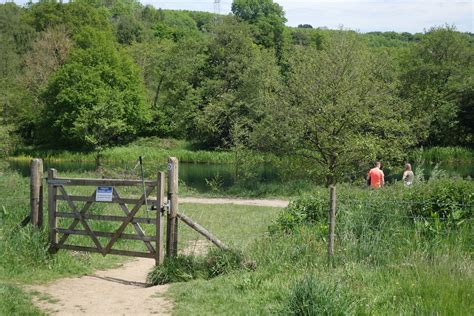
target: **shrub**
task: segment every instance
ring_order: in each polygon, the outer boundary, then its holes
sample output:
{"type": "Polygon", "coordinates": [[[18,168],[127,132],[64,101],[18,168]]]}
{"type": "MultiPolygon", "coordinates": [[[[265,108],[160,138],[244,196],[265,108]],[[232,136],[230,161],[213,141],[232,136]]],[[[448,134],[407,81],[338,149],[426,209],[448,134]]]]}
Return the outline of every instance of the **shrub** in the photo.
{"type": "Polygon", "coordinates": [[[176,257],[166,257],[163,264],[153,269],[147,276],[147,282],[156,285],[178,282],[186,282],[200,277],[204,277],[202,264],[195,257],[191,256],[180,255],[176,257]]]}
{"type": "Polygon", "coordinates": [[[213,249],[203,258],[181,255],[174,257],[166,257],[162,265],[154,268],[147,276],[147,282],[153,285],[159,285],[178,282],[185,282],[199,278],[204,279],[209,279],[220,275],[229,273],[234,270],[249,266],[244,260],[243,254],[239,251],[228,249],[224,250],[218,249],[213,249]]]}
{"type": "Polygon", "coordinates": [[[206,257],[207,268],[209,273],[210,278],[225,274],[237,269],[241,268],[244,261],[242,252],[235,250],[229,249],[223,250],[215,248],[210,251],[206,257]]]}
{"type": "Polygon", "coordinates": [[[441,219],[447,219],[458,223],[463,220],[472,218],[474,198],[474,182],[466,180],[447,178],[441,178],[418,185],[412,192],[410,198],[412,203],[411,209],[412,215],[427,218],[438,217],[441,219]]]}
{"type": "Polygon", "coordinates": [[[304,197],[291,201],[290,203],[277,218],[275,225],[270,227],[270,231],[291,231],[296,227],[303,224],[313,224],[317,222],[324,221],[327,219],[328,205],[328,200],[318,196],[319,197],[304,197]]]}
{"type": "Polygon", "coordinates": [[[351,313],[353,304],[351,299],[346,295],[336,286],[330,286],[307,274],[303,279],[297,282],[291,291],[286,305],[283,312],[284,314],[295,315],[345,315],[351,313]]]}

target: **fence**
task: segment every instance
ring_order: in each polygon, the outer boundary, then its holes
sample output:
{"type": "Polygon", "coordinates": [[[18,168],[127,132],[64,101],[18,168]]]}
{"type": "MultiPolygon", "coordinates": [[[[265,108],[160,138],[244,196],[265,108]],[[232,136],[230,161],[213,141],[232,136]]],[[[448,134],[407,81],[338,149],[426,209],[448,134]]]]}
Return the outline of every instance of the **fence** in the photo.
{"type": "MultiPolygon", "coordinates": [[[[180,220],[193,230],[220,248],[227,248],[224,243],[214,236],[205,228],[183,213],[178,213],[178,160],[171,156],[168,161],[167,170],[168,177],[167,188],[167,201],[164,196],[165,184],[165,176],[163,172],[158,172],[158,176],[156,181],[116,179],[92,179],[58,178],[56,169],[49,169],[47,181],[48,187],[48,226],[50,245],[50,252],[54,253],[61,249],[80,251],[95,252],[104,255],[110,254],[150,258],[154,258],[158,266],[164,259],[164,232],[166,232],[166,256],[178,256],[178,221],[180,220]],[[146,249],[142,251],[112,248],[123,240],[142,241],[146,249]],[[113,212],[108,214],[93,212],[95,204],[114,204],[119,207],[119,214],[113,212]],[[137,192],[131,192],[130,187],[139,187],[143,186],[143,190],[140,197],[136,197],[137,192]],[[98,224],[95,222],[117,222],[121,224],[115,229],[106,224],[98,224]],[[81,236],[91,240],[93,245],[85,245],[85,239],[74,239],[70,236],[81,236]],[[119,194],[117,187],[123,187],[125,192],[132,195],[125,198],[119,194]],[[150,235],[150,229],[145,229],[140,225],[154,225],[153,231],[154,235],[150,235]],[[88,187],[95,187],[92,192],[79,189],[88,187]],[[156,189],[156,200],[148,197],[156,189]],[[153,211],[154,219],[149,218],[148,211],[153,211]],[[166,229],[163,224],[165,215],[167,223],[166,229]],[[77,192],[70,192],[71,188],[75,188],[77,192]],[[75,228],[80,224],[83,229],[75,228]],[[134,231],[129,231],[131,225],[134,231]],[[153,209],[148,209],[149,204],[153,209]]],[[[43,198],[42,177],[43,171],[41,159],[33,159],[31,163],[30,190],[30,204],[31,212],[24,222],[31,220],[34,226],[43,226],[43,198]]]]}
{"type": "MultiPolygon", "coordinates": [[[[167,199],[163,198],[162,202],[158,203],[154,200],[150,200],[151,204],[158,208],[161,212],[151,213],[138,211],[128,223],[149,225],[150,220],[142,217],[146,214],[162,214],[162,225],[166,216],[167,226],[155,231],[143,228],[146,237],[145,241],[158,242],[158,235],[166,233],[166,254],[170,256],[176,256],[179,248],[181,253],[196,254],[203,254],[212,243],[221,248],[233,247],[246,248],[255,240],[268,235],[268,227],[278,215],[280,208],[249,208],[244,206],[183,204],[179,205],[178,192],[178,164],[177,160],[170,158],[168,166],[168,188],[167,199]],[[178,227],[180,221],[186,225],[178,227]]],[[[384,225],[388,227],[396,222],[410,222],[420,228],[429,224],[447,221],[447,218],[433,218],[420,216],[409,211],[417,203],[435,203],[431,201],[418,202],[398,200],[383,200],[383,209],[371,200],[363,199],[358,200],[347,196],[336,198],[335,188],[330,188],[330,203],[324,202],[324,209],[329,210],[326,236],[328,261],[330,264],[338,247],[351,238],[346,232],[352,229],[372,234],[377,233],[377,229],[384,225]],[[343,219],[351,215],[353,220],[362,217],[361,221],[350,222],[343,219]],[[348,226],[359,225],[357,229],[348,226]]],[[[123,230],[118,233],[95,234],[98,239],[104,238],[125,239],[139,240],[148,252],[146,256],[151,257],[155,252],[149,248],[140,235],[131,237],[129,231],[123,230]]],[[[32,185],[38,181],[31,180],[32,186],[31,200],[32,218],[41,218],[41,208],[36,201],[42,197],[41,190],[32,185]]],[[[449,203],[442,205],[438,202],[438,206],[449,207],[458,207],[468,212],[472,212],[472,205],[449,203]]],[[[62,218],[68,218],[82,223],[79,209],[62,218]]],[[[59,194],[57,198],[69,208],[75,210],[64,194],[59,194]]],[[[106,253],[113,253],[110,247],[104,246],[102,252],[95,242],[95,252],[106,253]]],[[[71,229],[56,227],[56,232],[67,236],[71,229]]],[[[76,234],[93,239],[92,234],[86,229],[76,234]]],[[[85,203],[89,202],[93,198],[90,194],[80,200],[85,203]]],[[[388,230],[395,234],[407,231],[395,232],[396,225],[388,230]]],[[[95,219],[104,218],[103,215],[96,215],[95,219]]],[[[91,220],[85,213],[84,220],[91,220]]],[[[122,209],[124,203],[117,203],[122,209]]],[[[113,202],[121,202],[118,197],[113,202]]],[[[136,196],[132,203],[137,202],[136,196]]],[[[472,222],[472,218],[465,221],[472,222]]],[[[50,237],[54,241],[54,234],[50,237]]],[[[122,214],[127,212],[121,209],[122,214]]],[[[120,220],[124,221],[123,214],[120,220]]]]}

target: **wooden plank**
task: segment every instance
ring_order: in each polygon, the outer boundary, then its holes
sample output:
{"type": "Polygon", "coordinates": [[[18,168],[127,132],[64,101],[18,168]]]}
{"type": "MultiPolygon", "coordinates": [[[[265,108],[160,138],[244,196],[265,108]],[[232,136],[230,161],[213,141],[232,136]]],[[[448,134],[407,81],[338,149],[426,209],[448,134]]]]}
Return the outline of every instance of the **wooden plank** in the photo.
{"type": "Polygon", "coordinates": [[[168,200],[170,203],[170,211],[168,215],[167,226],[167,256],[177,256],[178,227],[177,215],[178,205],[178,160],[174,157],[170,157],[168,160],[168,200]]]}
{"type": "MultiPolygon", "coordinates": [[[[92,220],[106,221],[121,222],[125,221],[128,218],[124,216],[104,215],[89,214],[85,214],[84,213],[83,218],[87,219],[92,220]]],[[[154,218],[144,218],[134,217],[131,222],[134,223],[151,224],[155,225],[156,223],[154,218]]],[[[57,211],[56,216],[62,218],[78,218],[74,213],[64,212],[58,212],[57,211]]]]}
{"type": "MultiPolygon", "coordinates": [[[[128,225],[144,203],[145,199],[151,192],[153,188],[148,188],[144,194],[143,194],[139,200],[139,201],[130,212],[117,231],[116,231],[104,250],[105,254],[109,253],[113,245],[119,237],[122,234],[126,227],[128,225]]],[[[153,257],[154,259],[154,253],[153,255],[152,259],[153,257]]]]}
{"type": "MultiPolygon", "coordinates": [[[[57,211],[57,200],[56,202],[57,187],[49,184],[48,187],[48,226],[49,246],[49,250],[52,254],[57,252],[58,236],[56,231],[57,223],[57,217],[56,219],[57,211]]],[[[53,180],[57,175],[57,171],[54,169],[48,169],[48,180],[53,180]]]]}
{"type": "Polygon", "coordinates": [[[164,212],[162,212],[164,204],[164,188],[165,174],[162,172],[158,172],[157,181],[157,195],[156,226],[156,246],[155,265],[157,266],[163,264],[164,258],[164,253],[163,232],[164,212]]]}
{"type": "MultiPolygon", "coordinates": [[[[55,185],[80,186],[142,186],[142,180],[131,180],[109,179],[97,179],[75,178],[56,178],[51,183],[55,185]]],[[[145,181],[145,185],[151,187],[157,186],[155,181],[145,181]]]]}
{"type": "MultiPolygon", "coordinates": [[[[90,207],[93,203],[93,199],[95,201],[96,191],[94,191],[91,196],[89,200],[83,207],[83,208],[80,213],[81,213],[82,217],[85,218],[86,213],[90,207]]],[[[73,213],[69,213],[74,215],[75,216],[71,217],[75,219],[71,224],[68,229],[74,229],[80,221],[80,217],[77,214],[73,213]]],[[[62,237],[59,241],[58,245],[60,245],[64,244],[68,237],[68,235],[66,234],[62,236],[62,237]]],[[[61,213],[57,213],[57,216],[60,217],[59,214],[61,213]]]]}
{"type": "MultiPolygon", "coordinates": [[[[95,197],[93,200],[92,198],[87,196],[83,196],[69,195],[70,200],[73,201],[85,202],[92,201],[98,203],[119,203],[119,201],[121,201],[125,203],[126,204],[135,204],[140,200],[137,198],[122,198],[118,199],[114,197],[113,196],[112,201],[94,201],[95,197]]],[[[154,199],[147,199],[148,203],[151,205],[158,205],[158,201],[154,199]]],[[[56,198],[58,200],[64,200],[65,202],[66,198],[62,195],[57,195],[56,198]]]]}
{"type": "Polygon", "coordinates": [[[43,211],[42,206],[43,202],[42,197],[42,189],[43,167],[43,161],[40,159],[32,159],[30,165],[30,214],[32,225],[36,227],[41,227],[43,223],[43,211]]]}
{"type": "MultiPolygon", "coordinates": [[[[100,242],[94,234],[92,230],[85,220],[82,216],[81,212],[84,211],[79,212],[74,203],[69,198],[68,200],[68,195],[63,186],[59,186],[59,189],[66,198],[68,205],[79,218],[79,220],[85,229],[87,231],[88,231],[90,236],[94,243],[100,251],[103,251],[102,244],[101,246],[100,242]]],[[[105,256],[105,253],[102,254],[105,256]]],[[[89,203],[85,204],[88,205],[89,203]]]]}
{"type": "MultiPolygon", "coordinates": [[[[130,212],[125,204],[121,199],[118,193],[114,187],[113,191],[113,195],[118,201],[118,203],[125,215],[128,215],[130,212]]],[[[146,237],[144,232],[138,223],[131,223],[138,235],[142,237],[146,237]]],[[[145,241],[144,239],[144,242],[148,250],[152,253],[156,252],[155,251],[150,241],[145,241]]]]}
{"type": "MultiPolygon", "coordinates": [[[[132,240],[143,241],[152,242],[150,241],[155,241],[156,237],[154,236],[143,236],[132,234],[121,234],[120,237],[122,239],[132,240]]],[[[58,228],[55,230],[59,233],[71,235],[77,235],[88,236],[88,232],[85,230],[72,230],[60,228],[58,228]]],[[[101,237],[112,237],[114,233],[110,232],[93,231],[96,236],[101,237]]]]}
{"type": "Polygon", "coordinates": [[[178,213],[177,215],[182,221],[202,235],[217,246],[222,249],[228,249],[228,247],[218,239],[215,237],[208,231],[203,227],[197,223],[192,221],[191,219],[183,214],[178,213]]]}
{"type": "MultiPolygon", "coordinates": [[[[119,255],[135,257],[152,258],[154,258],[154,254],[141,252],[122,250],[110,249],[107,254],[119,255]]],[[[81,246],[70,245],[68,244],[64,244],[59,247],[61,249],[73,250],[76,251],[81,251],[97,253],[101,253],[97,248],[81,246]]]]}

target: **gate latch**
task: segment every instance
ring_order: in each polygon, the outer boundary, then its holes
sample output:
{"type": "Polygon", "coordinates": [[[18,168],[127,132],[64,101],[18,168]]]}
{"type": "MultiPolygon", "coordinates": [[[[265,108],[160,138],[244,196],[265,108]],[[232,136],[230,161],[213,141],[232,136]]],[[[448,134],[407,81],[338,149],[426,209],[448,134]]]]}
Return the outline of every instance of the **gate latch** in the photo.
{"type": "Polygon", "coordinates": [[[171,201],[169,200],[167,200],[166,203],[163,204],[161,211],[163,214],[166,210],[168,215],[169,213],[170,215],[170,211],[171,201]]]}

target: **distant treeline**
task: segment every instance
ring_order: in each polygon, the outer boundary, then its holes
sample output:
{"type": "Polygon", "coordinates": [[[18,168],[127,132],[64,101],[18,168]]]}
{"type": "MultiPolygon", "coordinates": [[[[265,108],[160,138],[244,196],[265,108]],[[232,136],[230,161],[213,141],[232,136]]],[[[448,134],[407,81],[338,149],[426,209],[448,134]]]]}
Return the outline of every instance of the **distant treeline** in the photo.
{"type": "MultiPolygon", "coordinates": [[[[362,34],[349,30],[327,30],[305,25],[296,28],[285,26],[286,18],[282,7],[270,0],[234,0],[231,15],[223,16],[202,12],[163,10],[131,0],[76,0],[68,2],[46,0],[20,7],[12,3],[0,4],[0,151],[7,152],[19,144],[41,145],[50,148],[101,149],[111,145],[128,142],[140,136],[170,137],[190,140],[208,149],[223,149],[242,146],[265,150],[274,147],[270,140],[283,138],[290,142],[313,136],[315,146],[325,145],[319,137],[340,137],[336,132],[307,131],[289,141],[286,135],[269,134],[268,130],[283,130],[273,122],[282,122],[288,110],[308,119],[326,113],[345,118],[344,108],[351,109],[341,128],[352,126],[351,136],[363,140],[365,136],[376,133],[379,138],[388,135],[384,124],[391,125],[391,139],[410,139],[399,143],[401,149],[416,146],[473,146],[473,110],[474,96],[473,65],[473,34],[457,32],[453,26],[436,26],[423,33],[374,32],[362,34]],[[378,118],[382,127],[375,127],[366,122],[378,118]],[[396,116],[390,114],[396,108],[404,108],[396,116]],[[342,67],[331,68],[332,61],[342,67]],[[404,128],[394,130],[396,123],[404,128]],[[371,119],[361,119],[357,113],[371,119]]],[[[300,122],[295,118],[287,123],[300,130],[312,124],[327,124],[320,120],[300,122]]],[[[379,149],[365,143],[379,155],[379,149]]]]}

